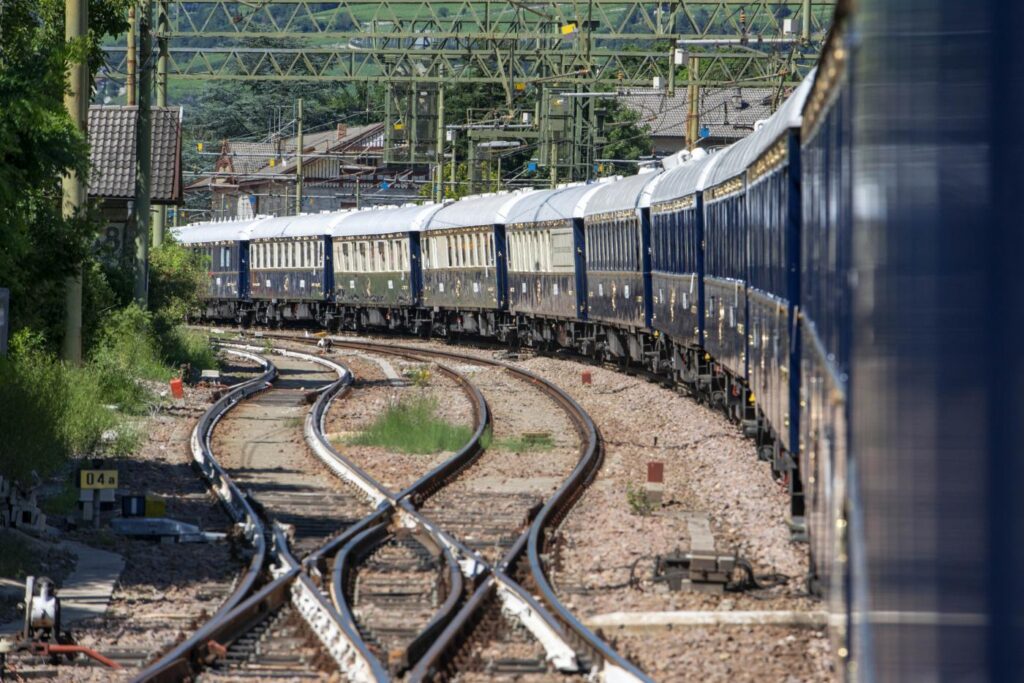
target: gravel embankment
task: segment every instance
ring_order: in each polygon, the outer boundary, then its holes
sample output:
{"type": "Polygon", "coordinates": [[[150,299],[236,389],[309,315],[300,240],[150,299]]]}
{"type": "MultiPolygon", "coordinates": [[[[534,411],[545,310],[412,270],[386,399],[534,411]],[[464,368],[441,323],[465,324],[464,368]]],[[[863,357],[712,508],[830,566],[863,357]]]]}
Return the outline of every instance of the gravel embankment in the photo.
{"type": "MultiPolygon", "coordinates": [[[[602,435],[605,459],[598,477],[561,526],[552,580],[563,601],[581,618],[605,613],[680,610],[822,611],[825,605],[805,593],[808,545],[791,542],[787,522],[789,496],[772,478],[767,464],[758,460],[753,443],[721,414],[646,379],[568,359],[524,356],[512,361],[548,379],[570,393],[590,413],[602,435]],[[757,574],[782,574],[788,582],[770,589],[743,593],[668,592],[650,580],[655,555],[689,549],[691,518],[707,519],[718,554],[735,554],[750,561],[757,574]],[[640,515],[628,501],[628,491],[643,486],[649,461],[664,462],[664,505],[649,514],[640,515]],[[590,372],[593,383],[584,385],[581,373],[590,372]]],[[[680,627],[639,636],[607,628],[604,633],[660,680],[832,680],[831,659],[826,632],[814,628],[775,626],[680,627]]],[[[490,358],[504,356],[500,351],[460,347],[462,353],[490,358]]],[[[520,396],[522,405],[533,399],[520,396]]]]}

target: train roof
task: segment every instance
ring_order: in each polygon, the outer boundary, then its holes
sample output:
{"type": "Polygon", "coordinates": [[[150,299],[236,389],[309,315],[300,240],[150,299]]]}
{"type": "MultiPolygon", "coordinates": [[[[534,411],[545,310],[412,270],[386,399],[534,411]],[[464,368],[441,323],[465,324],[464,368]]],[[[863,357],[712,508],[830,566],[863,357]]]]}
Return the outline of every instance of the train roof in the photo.
{"type": "Polygon", "coordinates": [[[351,212],[347,215],[332,228],[331,235],[338,237],[349,237],[365,235],[379,235],[400,232],[422,231],[424,222],[434,213],[443,208],[444,204],[427,203],[420,205],[409,205],[398,207],[378,207],[351,212]]]}
{"type": "Polygon", "coordinates": [[[505,223],[507,215],[516,202],[535,192],[532,188],[513,191],[469,197],[445,205],[438,211],[429,216],[424,225],[424,230],[439,230],[456,228],[486,226],[505,223]]]}
{"type": "Polygon", "coordinates": [[[628,177],[602,186],[593,195],[586,204],[584,212],[586,216],[638,208],[649,205],[650,198],[649,191],[649,185],[662,174],[659,170],[628,177]]]}
{"type": "Polygon", "coordinates": [[[658,204],[688,196],[704,189],[708,177],[721,157],[721,153],[713,153],[687,162],[663,174],[651,194],[651,205],[658,204]]]}
{"type": "Polygon", "coordinates": [[[759,128],[750,135],[719,153],[723,157],[712,171],[707,186],[714,186],[741,174],[790,129],[800,127],[802,123],[802,110],[814,78],[813,71],[801,83],[782,106],[759,128]]]}
{"type": "Polygon", "coordinates": [[[293,238],[315,236],[321,236],[330,234],[331,228],[347,215],[350,211],[337,211],[315,214],[304,214],[269,218],[252,225],[249,230],[249,239],[260,239],[293,238]]]}
{"type": "Polygon", "coordinates": [[[269,218],[265,216],[257,216],[250,218],[238,218],[199,222],[172,229],[175,239],[182,244],[195,244],[236,241],[249,239],[250,230],[255,225],[269,218]]]}
{"type": "Polygon", "coordinates": [[[510,225],[528,223],[538,223],[551,221],[570,220],[577,217],[582,217],[582,212],[588,199],[604,184],[615,181],[613,178],[606,178],[593,183],[577,183],[549,190],[540,191],[528,194],[511,206],[506,217],[506,224],[510,225]]]}

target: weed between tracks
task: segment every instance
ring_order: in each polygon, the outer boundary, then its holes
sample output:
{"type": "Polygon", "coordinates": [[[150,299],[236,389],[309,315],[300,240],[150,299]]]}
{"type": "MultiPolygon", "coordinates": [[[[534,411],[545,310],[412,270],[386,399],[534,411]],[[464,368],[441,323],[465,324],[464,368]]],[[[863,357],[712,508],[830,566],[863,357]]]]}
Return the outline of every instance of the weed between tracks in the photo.
{"type": "Polygon", "coordinates": [[[470,439],[473,433],[470,427],[453,424],[437,416],[437,402],[429,398],[418,397],[402,400],[389,408],[361,433],[345,440],[349,445],[379,446],[413,454],[432,454],[443,451],[454,451],[463,447],[470,439]]]}

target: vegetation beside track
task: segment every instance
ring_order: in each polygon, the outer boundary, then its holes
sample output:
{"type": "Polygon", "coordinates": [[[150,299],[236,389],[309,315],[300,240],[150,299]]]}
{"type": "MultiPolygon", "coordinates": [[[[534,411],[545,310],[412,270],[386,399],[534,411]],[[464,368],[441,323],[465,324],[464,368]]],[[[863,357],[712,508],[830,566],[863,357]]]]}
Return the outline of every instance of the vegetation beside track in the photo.
{"type": "Polygon", "coordinates": [[[186,363],[195,368],[213,368],[217,361],[204,336],[181,326],[182,312],[194,299],[202,275],[202,264],[186,250],[171,242],[154,251],[151,267],[151,311],[135,306],[126,290],[119,291],[104,277],[100,288],[94,281],[94,301],[107,304],[95,314],[94,329],[87,337],[86,361],[80,367],[63,362],[55,355],[55,344],[44,331],[25,324],[13,333],[9,358],[0,358],[0,411],[6,423],[14,426],[6,439],[0,440],[0,474],[28,485],[33,471],[41,477],[50,476],[72,455],[126,456],[137,449],[141,435],[138,416],[145,415],[162,400],[153,390],[153,382],[165,382],[178,374],[178,366],[186,363]]]}
{"type": "Polygon", "coordinates": [[[383,413],[362,432],[348,439],[347,444],[386,447],[413,454],[432,454],[444,451],[456,451],[470,441],[473,431],[470,426],[456,425],[437,417],[437,402],[427,397],[415,397],[401,400],[383,413]]]}

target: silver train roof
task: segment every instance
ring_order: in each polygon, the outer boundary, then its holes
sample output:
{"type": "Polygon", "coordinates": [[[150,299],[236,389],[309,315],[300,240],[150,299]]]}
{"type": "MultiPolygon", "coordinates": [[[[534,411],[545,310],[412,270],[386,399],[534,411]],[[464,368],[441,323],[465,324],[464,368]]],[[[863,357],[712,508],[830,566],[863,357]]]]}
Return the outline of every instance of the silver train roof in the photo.
{"type": "Polygon", "coordinates": [[[249,229],[249,239],[253,240],[283,238],[291,238],[330,235],[332,227],[345,217],[351,211],[337,211],[317,214],[302,214],[295,216],[283,216],[270,218],[253,224],[249,229]]]}
{"type": "Polygon", "coordinates": [[[712,171],[708,181],[708,186],[714,186],[741,174],[783,135],[792,128],[799,128],[802,124],[802,112],[816,72],[812,71],[801,83],[782,106],[755,132],[719,153],[723,158],[712,171]]]}
{"type": "Polygon", "coordinates": [[[606,184],[602,184],[585,205],[584,216],[589,216],[617,211],[641,208],[650,204],[649,187],[653,181],[661,175],[661,171],[651,171],[606,184]]]}
{"type": "Polygon", "coordinates": [[[199,222],[176,228],[172,228],[172,233],[180,244],[195,244],[236,241],[249,239],[250,230],[255,224],[267,220],[268,216],[257,216],[252,218],[232,219],[199,222]]]}
{"type": "Polygon", "coordinates": [[[605,178],[589,184],[577,183],[549,190],[540,191],[528,194],[511,206],[506,217],[506,225],[528,223],[567,220],[583,217],[586,204],[599,188],[610,182],[614,182],[615,178],[605,178]]]}
{"type": "Polygon", "coordinates": [[[719,152],[696,159],[691,160],[665,173],[652,191],[651,204],[654,205],[685,197],[703,189],[710,173],[716,165],[723,153],[719,152]]]}
{"type": "Polygon", "coordinates": [[[691,160],[667,172],[654,189],[652,195],[652,204],[663,203],[687,196],[729,179],[743,172],[787,131],[801,126],[803,108],[815,76],[813,70],[776,113],[766,121],[762,127],[742,140],[719,152],[697,159],[691,160]]]}
{"type": "Polygon", "coordinates": [[[516,203],[535,192],[532,188],[470,197],[446,204],[440,210],[433,213],[425,220],[424,230],[439,230],[456,228],[489,226],[506,223],[506,217],[516,203]]]}
{"type": "Polygon", "coordinates": [[[391,233],[421,231],[426,220],[434,213],[443,208],[444,204],[427,203],[422,205],[409,205],[398,207],[384,207],[367,209],[351,212],[332,227],[331,234],[337,237],[389,234],[391,233]]]}

